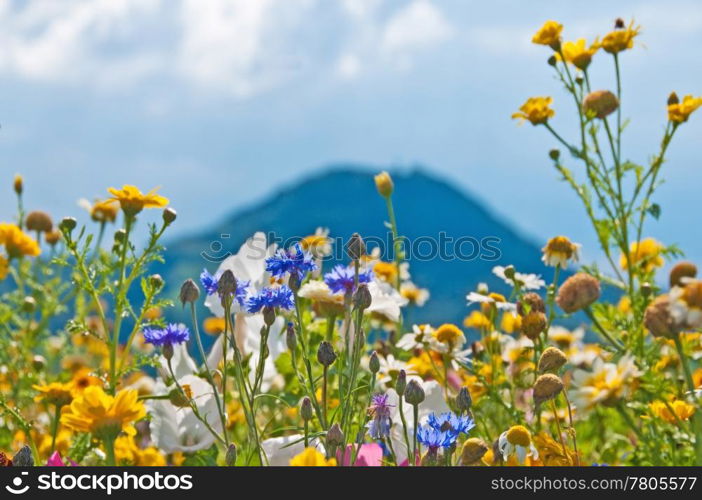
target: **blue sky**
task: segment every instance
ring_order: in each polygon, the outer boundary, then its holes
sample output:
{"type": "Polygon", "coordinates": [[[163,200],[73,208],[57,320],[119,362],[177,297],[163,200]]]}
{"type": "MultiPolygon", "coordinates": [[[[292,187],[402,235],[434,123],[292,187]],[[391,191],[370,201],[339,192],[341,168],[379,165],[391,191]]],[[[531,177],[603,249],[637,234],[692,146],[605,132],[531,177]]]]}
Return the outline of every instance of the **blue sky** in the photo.
{"type": "MultiPolygon", "coordinates": [[[[667,93],[702,95],[702,6],[692,1],[652,2],[474,2],[463,0],[54,0],[18,1],[0,0],[0,177],[8,188],[16,171],[27,178],[27,206],[49,210],[57,216],[80,213],[75,200],[103,195],[107,186],[132,183],[146,189],[159,184],[181,214],[176,231],[186,233],[202,227],[332,162],[357,162],[380,168],[421,164],[469,192],[537,241],[562,232],[583,243],[586,260],[598,258],[595,240],[572,193],[558,179],[546,156],[554,143],[541,128],[516,125],[509,116],[529,95],[554,95],[557,114],[552,123],[567,136],[572,133],[572,107],[545,64],[549,50],[530,44],[531,34],[549,17],[563,22],[568,40],[607,33],[615,17],[633,18],[644,27],[639,46],[623,55],[624,113],[635,117],[623,141],[627,157],[644,162],[654,151],[664,126],[667,93]]],[[[669,243],[678,242],[692,259],[702,260],[702,242],[698,230],[702,116],[694,116],[677,134],[664,172],[666,180],[656,199],[663,207],[662,218],[646,232],[669,243]]],[[[594,88],[613,88],[611,58],[600,53],[591,67],[594,88]]],[[[14,204],[6,189],[0,199],[0,220],[8,219],[14,204]]],[[[431,210],[431,200],[417,200],[431,210]]]]}

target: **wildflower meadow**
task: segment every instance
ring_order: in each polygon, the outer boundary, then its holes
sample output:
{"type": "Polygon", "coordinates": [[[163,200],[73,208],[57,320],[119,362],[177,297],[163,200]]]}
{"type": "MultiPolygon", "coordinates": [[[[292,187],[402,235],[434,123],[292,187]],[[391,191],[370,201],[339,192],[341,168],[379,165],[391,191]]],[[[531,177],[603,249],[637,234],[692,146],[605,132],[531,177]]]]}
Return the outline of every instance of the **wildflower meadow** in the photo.
{"type": "Polygon", "coordinates": [[[544,242],[542,261],[552,273],[540,276],[504,263],[493,270],[511,292],[499,295],[482,284],[467,294],[464,324],[411,324],[407,312],[423,306],[433,293],[414,280],[402,244],[402,231],[413,222],[393,210],[394,179],[385,171],[374,178],[388,212],[366,214],[386,225],[394,241],[389,255],[382,255],[357,233],[344,243],[344,263],[330,263],[333,228],[322,228],[287,247],[279,247],[257,231],[234,254],[215,264],[203,261],[202,273],[178,284],[179,294],[164,293],[164,279],[149,269],[163,258],[163,241],[178,218],[168,199],[168,188],[145,192],[133,185],[107,189],[103,199],[83,203],[93,222],[83,227],[72,217],[59,218],[25,205],[23,195],[34,187],[20,176],[5,180],[4,196],[16,196],[16,214],[2,214],[0,226],[0,466],[54,465],[185,466],[481,466],[702,465],[702,286],[695,263],[684,260],[684,249],[647,237],[647,224],[662,212],[654,197],[668,169],[667,152],[675,146],[676,132],[694,117],[702,98],[684,94],[651,96],[652,107],[660,111],[661,141],[650,151],[627,151],[621,140],[636,112],[626,106],[625,59],[640,46],[641,28],[634,22],[618,20],[611,31],[592,40],[565,41],[562,24],[549,20],[534,34],[532,42],[544,47],[544,69],[556,78],[542,96],[530,97],[514,114],[516,134],[547,134],[554,147],[543,156],[582,206],[599,243],[597,264],[580,260],[580,245],[563,234],[544,242]],[[608,69],[605,81],[591,79],[589,69],[592,63],[608,69]]]}

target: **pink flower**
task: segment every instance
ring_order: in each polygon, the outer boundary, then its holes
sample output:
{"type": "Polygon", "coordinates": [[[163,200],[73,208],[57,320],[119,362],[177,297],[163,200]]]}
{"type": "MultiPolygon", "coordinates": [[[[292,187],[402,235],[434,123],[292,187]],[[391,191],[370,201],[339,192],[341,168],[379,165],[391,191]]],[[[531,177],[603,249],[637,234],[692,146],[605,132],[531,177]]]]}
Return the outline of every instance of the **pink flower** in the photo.
{"type": "MultiPolygon", "coordinates": [[[[366,444],[362,444],[355,462],[354,466],[373,466],[371,467],[381,466],[383,456],[383,452],[381,446],[375,443],[368,443],[366,444]]],[[[350,466],[355,445],[348,445],[342,461],[341,456],[341,452],[337,452],[337,460],[344,466],[350,466]]]]}
{"type": "MultiPolygon", "coordinates": [[[[50,457],[47,462],[46,466],[58,467],[62,467],[66,465],[63,460],[58,451],[55,451],[50,457]]],[[[78,466],[78,464],[72,460],[68,459],[70,466],[78,466]]]]}

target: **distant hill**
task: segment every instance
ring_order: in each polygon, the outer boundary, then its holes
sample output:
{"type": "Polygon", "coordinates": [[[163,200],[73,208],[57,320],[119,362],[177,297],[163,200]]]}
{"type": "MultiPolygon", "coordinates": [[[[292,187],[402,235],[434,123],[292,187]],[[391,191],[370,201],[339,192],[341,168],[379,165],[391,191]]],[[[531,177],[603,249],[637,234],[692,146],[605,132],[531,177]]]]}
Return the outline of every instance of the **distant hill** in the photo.
{"type": "MultiPolygon", "coordinates": [[[[483,257],[470,260],[437,257],[425,260],[415,257],[409,258],[412,281],[430,290],[431,298],[425,306],[412,312],[409,321],[434,323],[451,322],[460,323],[467,313],[465,295],[481,282],[487,283],[491,289],[506,292],[506,286],[490,272],[494,266],[512,264],[520,271],[542,274],[547,282],[553,274],[540,263],[540,247],[521,235],[506,222],[495,217],[467,193],[423,170],[417,169],[410,172],[394,172],[395,190],[394,200],[400,234],[415,242],[422,241],[418,248],[423,255],[431,250],[430,239],[439,240],[441,233],[455,240],[463,237],[462,253],[470,257],[475,241],[491,237],[482,250],[483,257]]],[[[355,231],[366,237],[385,238],[387,233],[384,223],[387,219],[385,204],[376,191],[372,175],[351,166],[337,166],[303,180],[245,209],[237,211],[203,233],[167,242],[166,263],[154,265],[154,271],[165,277],[169,296],[176,296],[180,283],[187,278],[196,278],[204,266],[214,272],[218,264],[209,262],[200,253],[205,252],[212,256],[222,256],[228,251],[236,251],[245,239],[257,231],[273,233],[283,238],[303,237],[314,232],[317,227],[329,227],[331,237],[341,237],[345,240],[355,231]]]]}

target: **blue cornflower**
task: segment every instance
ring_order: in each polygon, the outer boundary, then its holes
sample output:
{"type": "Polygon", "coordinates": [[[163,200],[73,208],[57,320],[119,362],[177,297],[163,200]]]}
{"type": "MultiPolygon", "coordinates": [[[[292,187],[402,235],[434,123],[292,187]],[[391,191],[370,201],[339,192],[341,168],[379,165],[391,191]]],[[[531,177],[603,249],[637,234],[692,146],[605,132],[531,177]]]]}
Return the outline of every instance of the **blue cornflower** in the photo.
{"type": "Polygon", "coordinates": [[[278,308],[289,310],[294,307],[293,291],[286,285],[278,287],[265,288],[257,295],[249,297],[246,302],[247,312],[254,313],[258,312],[265,307],[278,308]]]}
{"type": "MultiPolygon", "coordinates": [[[[200,276],[200,280],[208,296],[217,294],[219,277],[211,274],[204,268],[200,276]]],[[[241,281],[237,280],[237,287],[235,297],[240,306],[244,307],[247,298],[250,281],[241,281]]]]}
{"type": "Polygon", "coordinates": [[[314,257],[309,253],[304,251],[298,242],[289,250],[280,249],[271,257],[266,259],[266,270],[272,274],[272,276],[279,278],[287,274],[296,274],[301,281],[307,273],[317,269],[317,265],[314,261],[314,257]]]}
{"type": "Polygon", "coordinates": [[[433,413],[429,415],[427,423],[431,427],[439,431],[453,433],[457,435],[463,433],[468,434],[471,429],[475,427],[475,424],[473,420],[470,416],[458,416],[451,412],[445,412],[438,416],[433,413]]]}
{"type": "MultiPolygon", "coordinates": [[[[333,268],[331,272],[325,274],[324,281],[333,293],[340,293],[338,292],[348,293],[352,292],[354,288],[355,272],[352,268],[342,265],[338,265],[333,268]]],[[[359,284],[368,283],[373,279],[373,271],[369,269],[359,272],[358,280],[359,284]]]]}
{"type": "Polygon", "coordinates": [[[158,346],[180,344],[189,340],[189,336],[190,334],[188,328],[182,324],[170,324],[165,328],[146,328],[142,331],[146,342],[158,346]]]}
{"type": "Polygon", "coordinates": [[[369,408],[369,415],[373,418],[367,425],[370,436],[374,439],[382,439],[389,436],[392,424],[391,417],[391,408],[395,406],[388,404],[388,396],[385,394],[375,394],[372,398],[369,408]]]}
{"type": "Polygon", "coordinates": [[[200,275],[200,281],[208,296],[217,293],[218,279],[207,271],[207,269],[203,269],[202,273],[200,275]]]}
{"type": "Polygon", "coordinates": [[[435,451],[439,448],[448,448],[455,444],[457,437],[456,433],[440,431],[430,426],[423,426],[418,429],[417,434],[417,440],[431,451],[435,451]]]}

